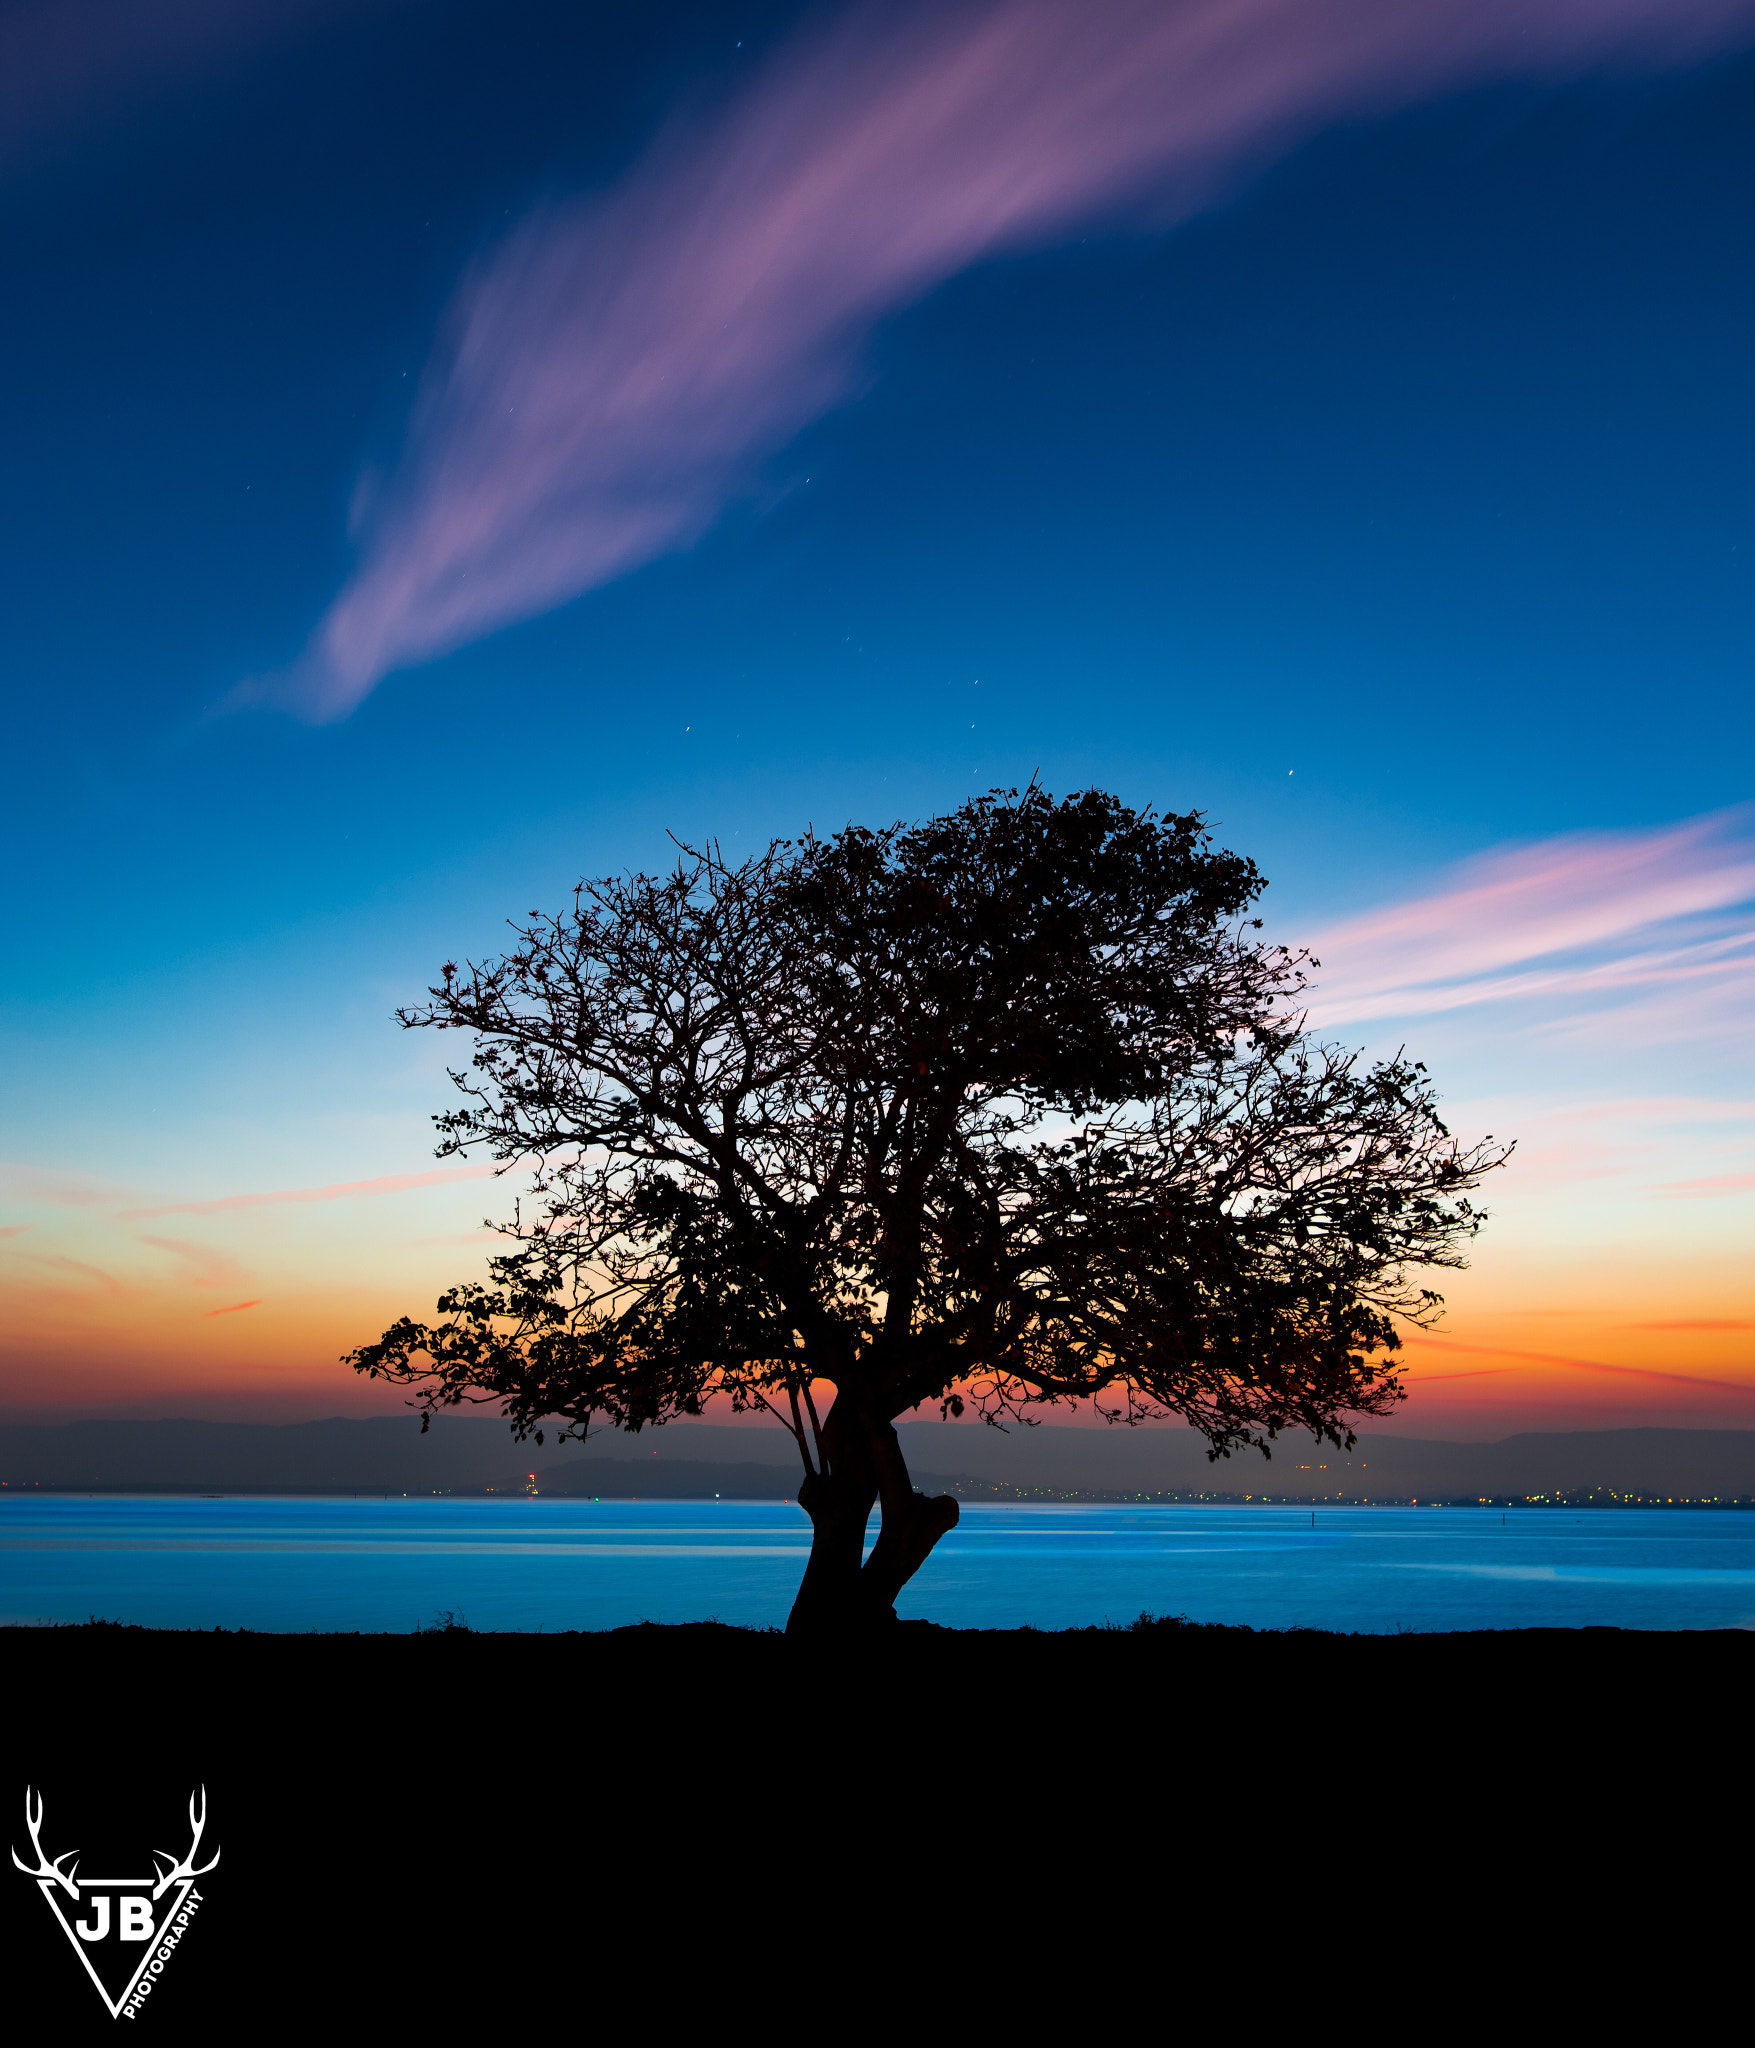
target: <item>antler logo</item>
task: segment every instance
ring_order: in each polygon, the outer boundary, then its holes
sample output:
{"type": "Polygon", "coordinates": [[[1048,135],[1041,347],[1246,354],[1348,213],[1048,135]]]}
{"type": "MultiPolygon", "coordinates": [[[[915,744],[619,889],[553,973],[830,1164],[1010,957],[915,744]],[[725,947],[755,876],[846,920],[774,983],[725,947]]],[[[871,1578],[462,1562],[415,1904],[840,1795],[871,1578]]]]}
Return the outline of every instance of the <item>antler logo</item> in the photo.
{"type": "Polygon", "coordinates": [[[73,1849],[50,1858],[40,1842],[46,1806],[42,1794],[27,1787],[25,1802],[27,1828],[36,1861],[34,1868],[12,1850],[14,1865],[35,1881],[113,2017],[134,2016],[145,2003],[203,1898],[194,1881],[217,1866],[218,1850],[204,1865],[195,1864],[206,1822],[205,1787],[188,1803],[192,1837],[188,1851],[179,1858],[164,1850],[153,1852],[154,1871],[151,1876],[126,1878],[81,1877],[73,1849]]]}

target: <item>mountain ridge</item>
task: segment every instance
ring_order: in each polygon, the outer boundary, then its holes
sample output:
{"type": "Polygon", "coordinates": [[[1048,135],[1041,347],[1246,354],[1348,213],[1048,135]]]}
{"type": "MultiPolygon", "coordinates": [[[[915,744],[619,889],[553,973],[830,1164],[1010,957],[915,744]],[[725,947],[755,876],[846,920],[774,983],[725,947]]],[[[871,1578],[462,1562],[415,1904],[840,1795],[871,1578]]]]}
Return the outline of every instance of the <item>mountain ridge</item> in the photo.
{"type": "MultiPolygon", "coordinates": [[[[1371,1434],[1348,1453],[1287,1436],[1269,1461],[1250,1451],[1210,1463],[1197,1433],[1177,1427],[1128,1430],[1048,1425],[1003,1433],[974,1424],[920,1420],[897,1426],[917,1485],[970,1498],[1531,1499],[1557,1497],[1755,1501],[1755,1431],[1624,1428],[1610,1431],[1522,1432],[1487,1443],[1371,1434]]],[[[112,1492],[500,1492],[524,1490],[598,1496],[789,1498],[803,1469],[787,1432],[726,1424],[680,1423],[633,1437],[606,1430],[583,1445],[518,1445],[500,1418],[440,1416],[424,1436],[411,1417],[388,1416],[285,1424],[103,1419],[54,1424],[0,1423],[0,1489],[112,1492]]]]}

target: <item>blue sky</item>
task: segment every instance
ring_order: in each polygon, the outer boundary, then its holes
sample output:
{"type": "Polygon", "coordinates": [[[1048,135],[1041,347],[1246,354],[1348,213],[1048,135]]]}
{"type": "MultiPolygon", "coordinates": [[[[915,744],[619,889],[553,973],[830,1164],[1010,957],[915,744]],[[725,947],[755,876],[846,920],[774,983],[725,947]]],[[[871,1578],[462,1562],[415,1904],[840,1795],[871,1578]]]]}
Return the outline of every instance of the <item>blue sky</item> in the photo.
{"type": "MultiPolygon", "coordinates": [[[[290,670],[372,545],[348,527],[362,474],[394,475],[458,290],[536,210],[617,195],[662,132],[691,144],[785,64],[801,23],[792,9],[362,6],[296,9],[260,44],[87,104],[74,84],[0,162],[11,313],[0,333],[0,549],[7,621],[6,1153],[31,1186],[86,1187],[86,1208],[18,1209],[33,1246],[128,1187],[205,1197],[418,1172],[441,1087],[434,1062],[386,1023],[447,956],[492,949],[501,918],[562,900],[579,873],[664,861],[667,829],[749,846],[800,827],[924,814],[993,784],[1108,785],[1134,803],[1201,809],[1269,874],[1274,925],[1291,937],[1446,887],[1456,862],[1573,833],[1645,834],[1749,800],[1755,445],[1755,60],[1732,44],[1661,64],[1579,62],[1557,77],[1468,79],[1320,121],[1227,173],[1176,217],[1110,204],[949,269],[872,318],[830,403],[753,455],[701,531],[566,601],[387,674],[343,717],[236,701],[239,684],[290,670]]],[[[1704,1049],[1647,1048],[1616,1089],[1745,1100],[1747,1069],[1724,1034],[1704,1049]]],[[[1484,1018],[1432,1027],[1474,1097],[1508,1087],[1484,1018]]],[[[1510,1089],[1564,1091],[1562,1058],[1510,1089]]],[[[335,1345],[299,1336],[320,1378],[335,1345]]]]}

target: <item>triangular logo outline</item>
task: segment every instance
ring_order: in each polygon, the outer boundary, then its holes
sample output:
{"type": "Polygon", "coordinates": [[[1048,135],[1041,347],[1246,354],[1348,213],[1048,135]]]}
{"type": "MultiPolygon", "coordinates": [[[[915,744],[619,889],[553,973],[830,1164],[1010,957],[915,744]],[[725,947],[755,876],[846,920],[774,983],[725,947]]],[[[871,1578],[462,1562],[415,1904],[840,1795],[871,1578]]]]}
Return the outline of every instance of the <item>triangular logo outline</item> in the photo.
{"type": "Polygon", "coordinates": [[[218,1866],[218,1849],[204,1866],[195,1865],[206,1823],[205,1786],[189,1798],[189,1819],[193,1836],[187,1853],[179,1859],[166,1850],[155,1853],[153,1873],[143,1877],[80,1878],[76,1852],[69,1850],[51,1859],[40,1840],[45,1814],[44,1797],[27,1785],[25,1800],[26,1825],[37,1863],[33,1869],[13,1848],[13,1865],[36,1882],[113,2020],[138,2000],[152,1964],[157,1960],[161,1973],[202,1897],[194,1882],[218,1866]],[[150,1914],[151,1935],[127,1937],[141,1942],[141,1957],[120,1992],[113,1999],[93,1959],[93,1949],[121,1937],[123,1924],[136,1916],[117,1911],[114,1936],[110,1927],[110,1901],[143,1893],[154,1910],[168,1894],[170,1903],[150,1914]],[[101,1931],[87,1939],[68,1915],[57,1894],[63,1890],[77,1909],[83,1892],[97,1903],[101,1931]],[[161,1855],[169,1867],[159,1869],[161,1855]]]}
{"type": "Polygon", "coordinates": [[[89,1946],[81,1939],[64,1911],[56,1893],[59,1888],[52,1880],[38,1879],[38,1885],[113,2019],[119,2018],[123,2006],[129,2001],[163,1939],[165,1931],[172,1923],[194,1885],[193,1877],[182,1879],[171,1902],[154,1924],[151,1937],[143,1943],[139,1964],[119,1994],[112,2000],[93,1962],[89,1946]]]}

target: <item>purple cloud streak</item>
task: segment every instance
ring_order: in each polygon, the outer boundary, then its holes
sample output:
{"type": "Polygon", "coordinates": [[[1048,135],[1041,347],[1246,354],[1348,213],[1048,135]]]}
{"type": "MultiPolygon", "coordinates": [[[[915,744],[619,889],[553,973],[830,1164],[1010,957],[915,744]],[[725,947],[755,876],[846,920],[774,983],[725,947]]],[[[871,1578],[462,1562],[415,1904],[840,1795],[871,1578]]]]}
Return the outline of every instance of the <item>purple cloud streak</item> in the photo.
{"type": "Polygon", "coordinates": [[[870,7],[782,51],[755,84],[711,119],[676,126],[607,194],[541,209],[490,252],[463,282],[423,381],[399,464],[361,499],[361,560],[291,673],[248,694],[281,698],[319,720],[344,716],[383,676],[550,608],[697,538],[753,479],[757,463],[858,387],[863,346],[876,321],[974,262],[1105,217],[1164,227],[1191,214],[1245,171],[1329,122],[1493,77],[1561,75],[1602,63],[1681,64],[1751,35],[1755,0],[994,0],[958,6],[870,7]]]}
{"type": "Polygon", "coordinates": [[[1492,1003],[1536,1004],[1551,1030],[1591,1028],[1629,1043],[1653,1044],[1691,1036],[1743,1043],[1755,982],[1755,812],[1745,807],[1656,829],[1573,834],[1465,862],[1444,885],[1424,897],[1366,912],[1319,933],[1310,944],[1322,966],[1315,976],[1311,1013],[1326,1027],[1455,1011],[1492,1003]]]}

